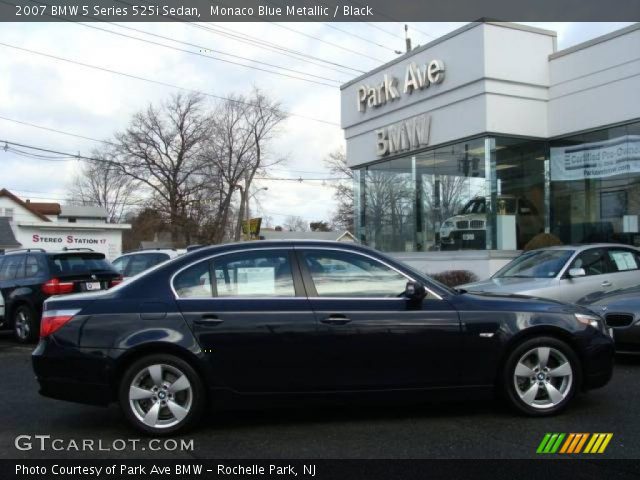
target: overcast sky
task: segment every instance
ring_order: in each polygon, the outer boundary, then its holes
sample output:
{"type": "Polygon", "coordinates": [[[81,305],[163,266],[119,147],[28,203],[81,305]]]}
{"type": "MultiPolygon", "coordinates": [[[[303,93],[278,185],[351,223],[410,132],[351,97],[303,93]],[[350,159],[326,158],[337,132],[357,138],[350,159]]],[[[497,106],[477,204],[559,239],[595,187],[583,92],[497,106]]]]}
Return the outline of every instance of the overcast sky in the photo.
{"type": "MultiPolygon", "coordinates": [[[[279,180],[261,181],[269,189],[258,194],[252,204],[252,211],[269,216],[279,225],[287,215],[298,215],[309,221],[330,219],[334,206],[330,181],[309,180],[328,176],[322,161],[330,152],[343,147],[344,141],[340,127],[339,84],[359,75],[355,70],[368,71],[395,57],[393,50],[403,50],[403,24],[309,23],[241,23],[207,24],[211,29],[181,23],[126,23],[124,29],[116,25],[94,23],[89,25],[195,52],[204,47],[295,70],[287,71],[205,51],[207,57],[213,56],[316,81],[320,84],[261,71],[169,49],[76,24],[62,23],[2,24],[0,43],[11,45],[215,95],[250,92],[253,85],[261,88],[293,114],[285,123],[281,137],[272,145],[271,154],[275,157],[286,157],[287,161],[269,173],[276,178],[306,178],[302,183],[279,180]],[[236,38],[220,35],[220,31],[233,35],[244,34],[339,64],[328,68],[239,42],[236,38]],[[140,32],[148,32],[195,45],[190,47],[140,32]],[[318,122],[304,117],[312,117],[329,123],[318,122]]],[[[125,128],[131,115],[151,103],[160,103],[176,89],[77,65],[0,45],[0,116],[98,139],[107,139],[116,131],[125,128]]],[[[42,161],[27,159],[1,150],[0,185],[25,198],[41,201],[66,199],[66,187],[79,167],[78,161],[42,161]]],[[[88,155],[99,143],[46,131],[0,119],[0,139],[62,151],[88,155]]],[[[528,23],[558,32],[558,48],[562,49],[620,28],[629,23],[528,23]]],[[[410,23],[410,32],[414,45],[426,43],[462,25],[458,23],[410,23]]]]}

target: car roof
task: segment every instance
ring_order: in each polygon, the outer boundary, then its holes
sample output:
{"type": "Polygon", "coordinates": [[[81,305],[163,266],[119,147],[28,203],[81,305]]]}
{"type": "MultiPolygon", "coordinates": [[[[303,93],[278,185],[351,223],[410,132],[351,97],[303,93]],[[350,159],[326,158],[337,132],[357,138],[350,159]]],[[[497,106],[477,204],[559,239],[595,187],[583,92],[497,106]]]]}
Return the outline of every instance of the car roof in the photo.
{"type": "Polygon", "coordinates": [[[593,248],[609,248],[613,247],[624,248],[630,248],[635,250],[639,250],[637,247],[625,244],[611,243],[593,243],[589,244],[572,244],[562,245],[547,247],[540,248],[539,250],[571,250],[580,251],[593,248]]]}
{"type": "Polygon", "coordinates": [[[67,255],[80,254],[93,254],[104,255],[103,253],[87,248],[86,249],[80,248],[76,249],[76,248],[63,249],[63,250],[49,251],[39,248],[26,248],[22,249],[18,249],[7,251],[3,255],[31,254],[52,255],[59,255],[63,254],[67,255]]]}
{"type": "Polygon", "coordinates": [[[261,248],[280,247],[304,247],[314,247],[337,248],[364,252],[368,253],[371,252],[380,255],[381,252],[355,242],[345,242],[325,240],[303,239],[279,239],[277,240],[261,240],[237,242],[225,243],[226,244],[207,245],[187,253],[187,255],[200,256],[204,256],[213,252],[233,250],[248,250],[261,248]]]}

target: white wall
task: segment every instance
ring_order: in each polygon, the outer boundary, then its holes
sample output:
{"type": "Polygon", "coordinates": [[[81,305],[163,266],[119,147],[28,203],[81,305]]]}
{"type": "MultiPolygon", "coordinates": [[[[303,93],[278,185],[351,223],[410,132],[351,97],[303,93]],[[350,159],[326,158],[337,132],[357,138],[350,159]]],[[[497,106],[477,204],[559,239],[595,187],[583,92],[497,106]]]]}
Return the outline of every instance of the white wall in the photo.
{"type": "Polygon", "coordinates": [[[616,32],[564,51],[552,56],[550,60],[550,74],[551,82],[548,114],[549,118],[549,135],[553,137],[635,119],[640,117],[640,24],[636,24],[616,32]]]}
{"type": "Polygon", "coordinates": [[[8,198],[3,196],[4,197],[0,197],[0,209],[2,209],[1,215],[4,215],[4,209],[6,208],[13,209],[14,212],[13,217],[13,222],[22,221],[42,221],[41,219],[25,208],[19,204],[8,198]]]}
{"type": "Polygon", "coordinates": [[[547,137],[547,106],[549,78],[548,56],[555,51],[555,33],[511,24],[475,23],[468,25],[375,70],[343,86],[341,98],[341,120],[347,142],[347,161],[350,167],[382,159],[376,155],[376,141],[375,130],[423,113],[431,113],[430,145],[436,145],[487,132],[517,135],[547,137]],[[402,92],[407,65],[413,62],[420,66],[436,59],[445,63],[445,77],[442,83],[407,95],[402,92]],[[401,97],[384,105],[361,112],[357,111],[357,90],[362,83],[373,87],[383,80],[385,74],[397,78],[401,97]]]}
{"type": "Polygon", "coordinates": [[[488,278],[521,253],[517,251],[506,251],[502,252],[492,251],[460,251],[458,252],[436,252],[390,253],[390,255],[420,271],[427,274],[432,274],[455,270],[465,270],[470,271],[476,275],[480,280],[488,278]]]}
{"type": "Polygon", "coordinates": [[[40,226],[13,225],[14,234],[18,242],[22,244],[22,248],[41,248],[54,251],[60,250],[64,247],[71,248],[90,248],[98,252],[104,253],[109,260],[114,259],[122,253],[122,231],[114,229],[101,229],[97,228],[90,230],[73,228],[73,224],[68,224],[68,228],[60,227],[53,228],[40,226]]]}

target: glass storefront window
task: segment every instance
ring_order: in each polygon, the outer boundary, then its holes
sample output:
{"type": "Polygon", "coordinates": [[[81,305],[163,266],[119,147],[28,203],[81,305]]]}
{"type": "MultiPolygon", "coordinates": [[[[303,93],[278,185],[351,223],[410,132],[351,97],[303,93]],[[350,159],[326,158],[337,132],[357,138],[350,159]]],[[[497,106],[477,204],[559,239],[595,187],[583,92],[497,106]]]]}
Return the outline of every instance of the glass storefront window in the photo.
{"type": "Polygon", "coordinates": [[[553,233],[564,243],[617,242],[640,246],[640,122],[549,142],[509,137],[482,137],[411,154],[361,168],[355,174],[356,218],[356,235],[361,242],[384,251],[424,251],[474,249],[521,250],[529,241],[542,232],[553,233]]]}
{"type": "Polygon", "coordinates": [[[569,137],[552,142],[550,150],[551,210],[551,231],[565,243],[615,242],[640,246],[640,235],[638,229],[638,221],[640,213],[640,123],[625,125],[569,137]]]}

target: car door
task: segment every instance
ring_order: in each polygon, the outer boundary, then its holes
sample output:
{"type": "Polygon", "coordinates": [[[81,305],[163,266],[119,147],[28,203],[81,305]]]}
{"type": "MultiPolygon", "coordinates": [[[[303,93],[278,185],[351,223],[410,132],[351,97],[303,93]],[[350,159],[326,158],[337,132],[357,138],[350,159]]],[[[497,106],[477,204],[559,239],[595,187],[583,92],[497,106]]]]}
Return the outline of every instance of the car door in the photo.
{"type": "Polygon", "coordinates": [[[461,336],[458,314],[448,302],[431,292],[419,305],[412,305],[404,296],[407,281],[413,279],[381,260],[363,253],[338,249],[297,247],[298,257],[310,302],[318,322],[318,348],[313,374],[319,390],[363,390],[417,388],[453,385],[458,382],[458,359],[461,336]]]}
{"type": "Polygon", "coordinates": [[[584,303],[585,299],[597,295],[604,294],[612,290],[615,282],[609,259],[607,253],[607,249],[602,247],[597,247],[584,250],[576,255],[564,272],[560,282],[561,300],[571,303],[584,303]],[[569,271],[575,268],[583,268],[586,276],[574,277],[569,276],[569,271]]]}
{"type": "Polygon", "coordinates": [[[15,298],[15,296],[20,294],[19,281],[24,277],[24,263],[26,255],[24,254],[8,254],[5,259],[2,266],[2,271],[0,271],[0,287],[5,303],[5,314],[10,322],[12,313],[11,311],[15,298]]]}
{"type": "Polygon", "coordinates": [[[640,275],[638,270],[640,269],[640,253],[636,250],[630,248],[616,247],[607,247],[607,255],[613,272],[611,275],[611,289],[614,290],[640,285],[640,275]]]}
{"type": "Polygon", "coordinates": [[[294,254],[288,248],[245,250],[223,254],[201,261],[179,272],[174,278],[173,285],[179,307],[192,329],[210,364],[214,382],[241,392],[283,392],[308,390],[311,384],[309,370],[316,333],[315,317],[307,300],[294,254]]]}

